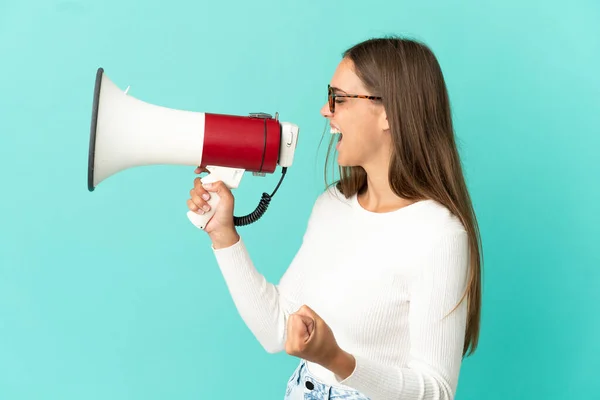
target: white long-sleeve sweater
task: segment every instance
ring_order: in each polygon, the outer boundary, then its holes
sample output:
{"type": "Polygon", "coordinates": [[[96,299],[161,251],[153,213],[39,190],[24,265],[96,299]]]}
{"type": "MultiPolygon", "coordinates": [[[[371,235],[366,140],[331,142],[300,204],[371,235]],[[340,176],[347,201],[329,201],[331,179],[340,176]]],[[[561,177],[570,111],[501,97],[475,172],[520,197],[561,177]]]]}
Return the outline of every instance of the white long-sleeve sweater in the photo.
{"type": "Polygon", "coordinates": [[[347,199],[333,188],[320,195],[314,205],[300,249],[278,284],[269,283],[255,267],[242,239],[230,247],[213,250],[236,307],[246,324],[268,352],[284,351],[287,317],[305,303],[312,308],[331,328],[339,346],[356,358],[356,368],[347,379],[341,380],[330,371],[315,363],[308,363],[309,371],[329,385],[356,389],[374,400],[453,399],[456,391],[461,363],[466,321],[466,300],[450,314],[458,303],[466,287],[469,264],[468,237],[460,221],[440,204],[432,200],[421,201],[392,212],[376,213],[365,210],[354,196],[347,199]]]}

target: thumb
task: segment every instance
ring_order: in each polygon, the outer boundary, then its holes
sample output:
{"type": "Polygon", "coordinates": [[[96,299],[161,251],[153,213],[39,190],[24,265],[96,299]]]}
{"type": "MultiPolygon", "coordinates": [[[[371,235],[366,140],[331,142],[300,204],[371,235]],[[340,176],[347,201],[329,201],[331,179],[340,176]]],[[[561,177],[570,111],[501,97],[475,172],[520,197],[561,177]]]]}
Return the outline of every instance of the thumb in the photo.
{"type": "Polygon", "coordinates": [[[226,186],[222,181],[218,181],[214,182],[211,182],[205,183],[204,182],[202,186],[208,191],[215,192],[220,195],[227,193],[229,190],[226,186]]]}

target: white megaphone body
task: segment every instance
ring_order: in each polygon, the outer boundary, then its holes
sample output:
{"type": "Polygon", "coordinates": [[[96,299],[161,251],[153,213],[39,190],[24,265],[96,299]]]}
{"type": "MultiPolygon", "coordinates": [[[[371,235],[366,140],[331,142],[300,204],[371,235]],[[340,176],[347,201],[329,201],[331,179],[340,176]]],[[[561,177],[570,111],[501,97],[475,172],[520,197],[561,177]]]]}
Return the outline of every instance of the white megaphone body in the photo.
{"type": "MultiPolygon", "coordinates": [[[[98,184],[112,175],[129,168],[148,165],[173,165],[206,166],[210,173],[201,179],[204,183],[222,181],[231,189],[237,188],[245,171],[260,175],[274,172],[277,166],[282,167],[282,180],[288,167],[292,164],[299,133],[298,125],[286,122],[281,122],[267,114],[259,113],[243,116],[216,114],[173,109],[147,103],[134,98],[118,88],[104,73],[100,67],[96,74],[90,135],[88,167],[88,191],[93,191],[98,184]]],[[[210,205],[212,209],[203,215],[188,211],[188,218],[198,229],[204,229],[218,207],[219,198],[216,193],[211,193],[210,205]]],[[[279,185],[271,195],[264,193],[259,205],[253,213],[243,217],[235,217],[235,225],[246,225],[255,221],[265,212],[271,198],[279,185]]]]}

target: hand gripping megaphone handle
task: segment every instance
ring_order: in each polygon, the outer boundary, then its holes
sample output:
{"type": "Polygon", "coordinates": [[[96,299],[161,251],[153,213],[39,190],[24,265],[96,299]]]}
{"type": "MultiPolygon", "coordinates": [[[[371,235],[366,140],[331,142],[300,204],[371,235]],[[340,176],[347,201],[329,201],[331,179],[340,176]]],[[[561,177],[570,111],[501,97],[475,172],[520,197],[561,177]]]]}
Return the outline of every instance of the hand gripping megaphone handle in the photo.
{"type": "MultiPolygon", "coordinates": [[[[238,187],[244,172],[244,169],[215,166],[207,166],[206,168],[209,172],[209,174],[200,180],[203,184],[221,181],[230,189],[236,188],[238,187]]],[[[190,210],[187,214],[189,220],[199,229],[205,230],[206,226],[215,213],[221,198],[214,192],[210,192],[210,198],[207,202],[211,209],[203,214],[199,214],[190,210]]]]}
{"type": "MultiPolygon", "coordinates": [[[[220,180],[230,189],[237,188],[243,174],[244,170],[224,167],[207,167],[211,173],[200,180],[204,183],[214,182],[220,180]]],[[[280,180],[271,194],[263,193],[258,205],[252,213],[244,216],[234,216],[234,226],[244,226],[252,223],[259,219],[265,213],[270,202],[280,186],[286,174],[287,167],[282,167],[282,174],[280,180]]],[[[220,199],[217,193],[211,192],[211,197],[207,202],[211,209],[203,214],[199,214],[190,210],[187,213],[188,218],[197,229],[205,230],[208,223],[215,213],[217,209],[220,199]]]]}
{"type": "Polygon", "coordinates": [[[188,218],[192,223],[195,226],[199,229],[204,230],[206,226],[210,220],[214,215],[216,211],[220,198],[217,193],[211,192],[211,198],[207,202],[211,209],[203,214],[199,214],[195,212],[191,211],[187,211],[188,218]]]}

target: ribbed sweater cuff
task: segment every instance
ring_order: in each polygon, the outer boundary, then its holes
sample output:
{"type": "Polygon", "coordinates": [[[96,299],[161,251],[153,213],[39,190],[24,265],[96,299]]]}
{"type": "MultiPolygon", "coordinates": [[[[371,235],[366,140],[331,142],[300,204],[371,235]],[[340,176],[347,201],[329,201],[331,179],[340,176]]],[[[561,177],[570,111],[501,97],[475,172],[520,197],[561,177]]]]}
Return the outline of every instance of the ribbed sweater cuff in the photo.
{"type": "Polygon", "coordinates": [[[419,380],[418,374],[402,373],[400,368],[387,366],[371,361],[370,359],[354,355],[356,362],[355,368],[351,375],[343,380],[337,380],[342,384],[351,387],[360,392],[366,395],[372,400],[416,399],[421,399],[424,393],[424,383],[419,380]]]}

